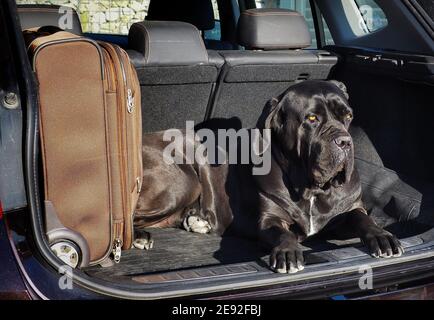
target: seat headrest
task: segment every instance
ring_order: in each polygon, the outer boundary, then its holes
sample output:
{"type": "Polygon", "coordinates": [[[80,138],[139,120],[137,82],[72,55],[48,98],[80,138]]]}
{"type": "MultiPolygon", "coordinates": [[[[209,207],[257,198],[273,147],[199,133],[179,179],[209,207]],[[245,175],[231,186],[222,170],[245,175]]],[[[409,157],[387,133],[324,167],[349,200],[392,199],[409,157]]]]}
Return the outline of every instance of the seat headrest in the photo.
{"type": "Polygon", "coordinates": [[[194,26],[185,22],[165,21],[143,21],[145,22],[134,23],[131,27],[129,33],[129,48],[138,51],[144,55],[146,64],[183,65],[188,65],[204,63],[208,63],[208,55],[199,30],[194,26]]]}
{"type": "Polygon", "coordinates": [[[38,27],[47,26],[55,26],[77,35],[82,35],[82,30],[79,17],[76,11],[72,8],[54,5],[18,5],[18,14],[20,19],[22,30],[38,27]],[[67,12],[63,9],[67,8],[67,12]],[[67,15],[71,13],[71,17],[67,15]]]}
{"type": "Polygon", "coordinates": [[[148,12],[146,20],[153,21],[180,21],[189,23],[195,26],[201,31],[213,29],[215,25],[214,12],[211,0],[151,0],[149,4],[148,12]]]}
{"type": "Polygon", "coordinates": [[[284,49],[302,49],[310,46],[312,41],[308,26],[304,17],[296,11],[281,9],[250,9],[242,12],[239,19],[237,28],[238,36],[238,43],[243,46],[249,49],[273,50],[284,49]]]}

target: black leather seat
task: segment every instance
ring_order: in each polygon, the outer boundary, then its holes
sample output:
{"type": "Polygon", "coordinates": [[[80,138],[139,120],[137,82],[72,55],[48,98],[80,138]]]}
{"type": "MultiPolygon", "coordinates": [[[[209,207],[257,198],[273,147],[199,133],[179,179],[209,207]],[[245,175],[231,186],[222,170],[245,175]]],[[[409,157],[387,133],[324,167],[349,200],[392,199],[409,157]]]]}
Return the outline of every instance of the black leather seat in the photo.
{"type": "Polygon", "coordinates": [[[324,80],[328,78],[331,70],[337,62],[337,57],[326,51],[314,50],[303,50],[311,45],[311,38],[306,21],[302,15],[295,11],[280,9],[251,9],[243,12],[240,17],[237,28],[239,45],[244,46],[247,50],[229,51],[221,51],[220,54],[224,57],[225,62],[212,106],[211,118],[239,118],[242,122],[243,127],[254,127],[266,103],[273,97],[277,97],[291,85],[297,82],[309,79],[324,80]]]}
{"type": "Polygon", "coordinates": [[[142,100],[143,132],[153,132],[171,128],[185,128],[187,120],[195,121],[196,124],[202,122],[205,118],[209,101],[213,93],[224,59],[214,51],[208,54],[198,30],[193,25],[183,22],[157,21],[146,21],[133,24],[129,33],[129,55],[137,71],[141,87],[142,100]]]}
{"type": "Polygon", "coordinates": [[[18,5],[18,14],[20,19],[22,30],[36,27],[49,26],[57,26],[65,30],[78,35],[82,35],[83,34],[79,17],[76,11],[72,8],[62,7],[55,5],[18,5]],[[67,15],[71,13],[70,17],[67,15]],[[68,12],[64,9],[67,8],[68,12]]]}
{"type": "MultiPolygon", "coordinates": [[[[192,24],[202,32],[214,29],[215,25],[214,9],[211,0],[151,0],[149,4],[148,12],[146,20],[151,21],[180,21],[192,24]]],[[[204,41],[206,48],[214,50],[226,50],[235,49],[234,45],[227,41],[213,40],[206,39],[204,41]]]]}

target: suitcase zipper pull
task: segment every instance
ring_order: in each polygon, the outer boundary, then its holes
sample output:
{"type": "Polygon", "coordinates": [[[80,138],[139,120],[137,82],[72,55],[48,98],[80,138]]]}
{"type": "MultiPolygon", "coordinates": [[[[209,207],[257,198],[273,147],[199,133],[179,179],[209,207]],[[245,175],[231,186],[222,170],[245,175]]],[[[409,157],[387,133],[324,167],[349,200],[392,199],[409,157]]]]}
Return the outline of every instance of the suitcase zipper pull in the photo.
{"type": "Polygon", "coordinates": [[[123,242],[122,244],[122,240],[118,239],[117,238],[114,242],[113,251],[114,261],[115,263],[119,263],[121,259],[122,248],[123,242]]]}
{"type": "Polygon", "coordinates": [[[134,97],[131,89],[128,89],[127,92],[127,107],[128,113],[132,113],[134,110],[134,97]]]}
{"type": "Polygon", "coordinates": [[[141,190],[141,184],[139,176],[136,180],[137,195],[138,194],[140,194],[141,190]]]}

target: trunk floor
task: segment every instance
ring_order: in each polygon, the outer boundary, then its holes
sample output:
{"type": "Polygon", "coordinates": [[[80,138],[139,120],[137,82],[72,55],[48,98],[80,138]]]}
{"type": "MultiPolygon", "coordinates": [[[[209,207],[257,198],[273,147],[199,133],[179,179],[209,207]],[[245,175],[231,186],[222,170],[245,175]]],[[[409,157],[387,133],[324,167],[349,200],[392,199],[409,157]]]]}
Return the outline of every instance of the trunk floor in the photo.
{"type": "MultiPolygon", "coordinates": [[[[152,234],[154,241],[154,248],[148,251],[133,249],[123,251],[121,262],[110,267],[93,266],[83,270],[90,276],[106,280],[121,281],[135,276],[208,266],[214,266],[250,262],[256,262],[260,265],[268,266],[268,258],[266,253],[259,243],[241,238],[194,234],[181,229],[157,229],[151,228],[146,230],[152,234]]],[[[362,156],[356,158],[356,163],[362,182],[365,204],[371,213],[371,217],[376,221],[379,226],[384,227],[401,239],[418,236],[428,231],[425,241],[430,241],[434,239],[434,183],[405,177],[383,167],[380,158],[371,142],[366,137],[365,142],[361,141],[357,142],[362,156]],[[366,159],[366,155],[372,155],[366,159]]],[[[352,246],[363,248],[359,239],[343,241],[318,241],[314,238],[305,242],[303,246],[308,247],[312,253],[352,246]]],[[[322,262],[316,261],[315,254],[309,254],[305,256],[306,264],[322,262]]]]}
{"type": "MultiPolygon", "coordinates": [[[[236,237],[222,237],[215,235],[205,235],[188,232],[182,229],[161,229],[149,228],[145,230],[150,232],[154,240],[154,247],[150,250],[144,250],[132,249],[123,251],[121,262],[110,267],[94,266],[83,269],[89,276],[102,279],[122,282],[137,276],[184,270],[194,268],[217,266],[248,262],[255,262],[259,265],[268,268],[269,257],[265,251],[258,242],[236,237]]],[[[306,265],[322,263],[329,261],[316,254],[324,251],[347,248],[359,248],[362,252],[366,250],[359,239],[337,240],[323,239],[313,237],[303,243],[302,247],[305,251],[305,259],[306,265]]],[[[425,226],[415,225],[412,226],[410,234],[406,232],[397,237],[401,239],[414,236],[419,237],[425,242],[432,241],[434,237],[434,228],[425,226]]],[[[403,230],[402,226],[408,227],[409,223],[405,222],[398,230],[403,230]]]]}
{"type": "MultiPolygon", "coordinates": [[[[267,266],[269,260],[266,252],[258,242],[237,237],[195,234],[181,229],[162,229],[150,228],[145,231],[150,232],[154,240],[154,247],[149,251],[134,249],[123,251],[121,262],[110,267],[93,266],[83,270],[90,276],[102,279],[125,280],[134,276],[186,269],[250,262],[255,262],[263,266],[267,266]]],[[[398,175],[394,172],[383,168],[373,167],[368,162],[358,161],[358,167],[364,189],[364,200],[365,204],[372,202],[371,216],[379,226],[384,227],[401,239],[420,235],[429,230],[433,231],[434,221],[434,184],[417,181],[408,181],[409,185],[398,175]]],[[[363,247],[358,239],[354,239],[343,241],[320,239],[313,237],[303,243],[304,247],[310,249],[308,253],[316,253],[327,250],[332,250],[349,246],[356,247],[363,247]]],[[[320,262],[316,260],[315,255],[308,254],[305,258],[307,264],[320,262]]]]}
{"type": "Polygon", "coordinates": [[[197,267],[237,263],[257,261],[259,264],[266,255],[265,252],[257,242],[239,238],[231,237],[221,237],[214,235],[205,235],[192,233],[181,229],[147,229],[151,234],[154,240],[154,246],[150,251],[134,249],[123,251],[120,263],[110,267],[103,268],[99,266],[93,266],[85,269],[84,271],[91,276],[99,278],[128,277],[171,270],[177,270],[197,267]]]}

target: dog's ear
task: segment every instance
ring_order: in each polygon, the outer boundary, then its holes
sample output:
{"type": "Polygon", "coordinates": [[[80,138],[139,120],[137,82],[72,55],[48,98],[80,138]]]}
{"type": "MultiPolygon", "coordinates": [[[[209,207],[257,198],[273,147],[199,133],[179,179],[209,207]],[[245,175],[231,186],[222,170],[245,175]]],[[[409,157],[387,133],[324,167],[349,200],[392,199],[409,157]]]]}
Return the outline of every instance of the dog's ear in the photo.
{"type": "Polygon", "coordinates": [[[346,85],[342,82],[335,80],[329,80],[329,82],[337,86],[343,93],[347,100],[349,99],[349,96],[348,91],[346,85]]]}
{"type": "Polygon", "coordinates": [[[270,110],[268,115],[265,121],[265,129],[278,130],[282,127],[281,106],[281,102],[276,98],[274,98],[269,102],[270,106],[270,110]]]}

